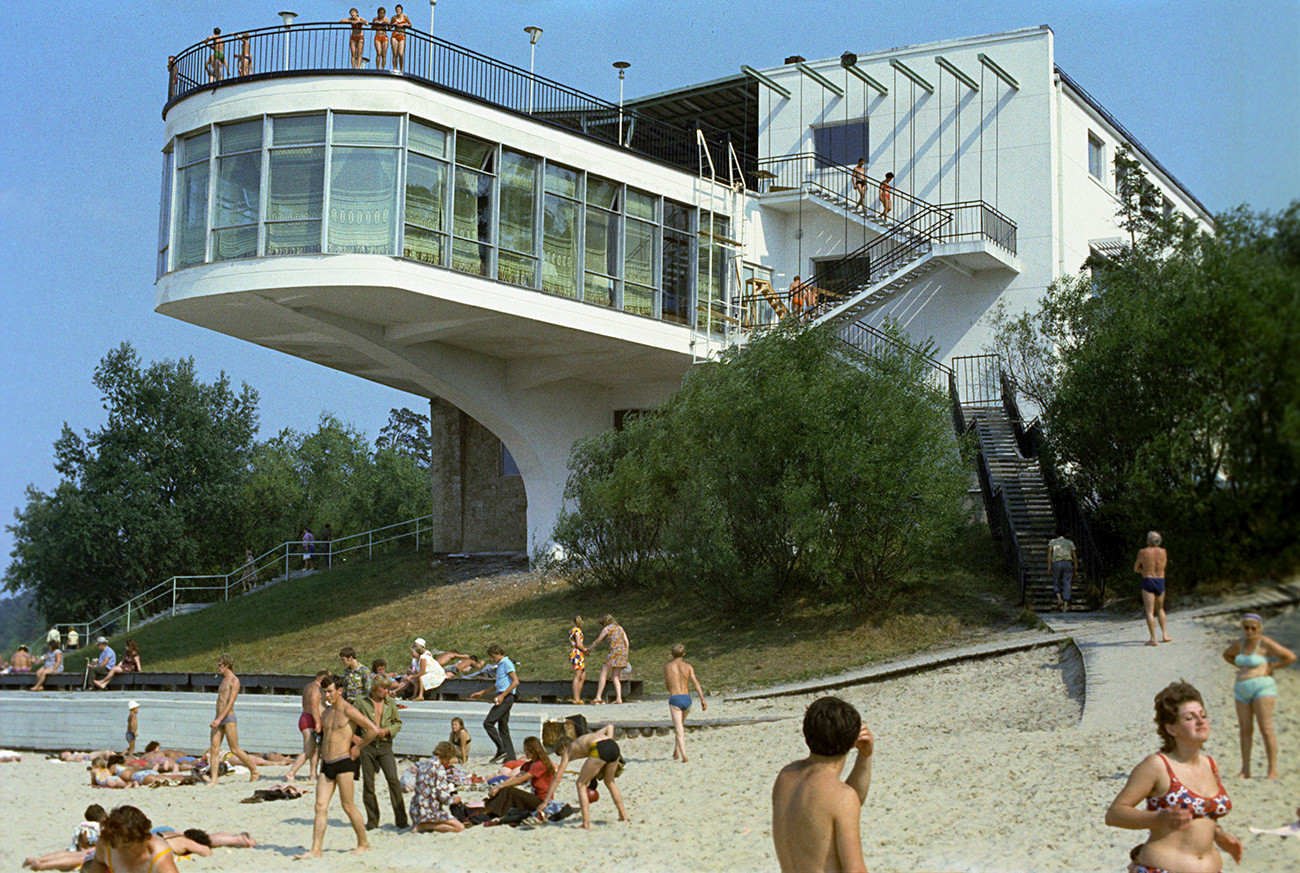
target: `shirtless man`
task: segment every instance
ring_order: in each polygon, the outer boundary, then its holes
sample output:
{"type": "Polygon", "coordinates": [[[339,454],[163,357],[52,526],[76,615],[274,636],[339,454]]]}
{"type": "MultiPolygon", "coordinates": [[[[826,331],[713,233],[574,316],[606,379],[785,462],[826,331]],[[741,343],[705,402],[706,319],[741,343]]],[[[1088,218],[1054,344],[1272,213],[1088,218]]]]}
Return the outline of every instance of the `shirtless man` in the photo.
{"type": "Polygon", "coordinates": [[[1139,551],[1133,570],[1142,578],[1141,589],[1147,627],[1149,632],[1148,646],[1157,646],[1159,642],[1156,637],[1156,625],[1158,621],[1164,643],[1173,641],[1167,631],[1164,603],[1166,590],[1165,571],[1167,564],[1167,554],[1165,549],[1161,547],[1162,537],[1158,531],[1150,531],[1147,535],[1147,546],[1139,551]]]}
{"type": "Polygon", "coordinates": [[[776,854],[783,873],[802,870],[866,872],[859,831],[861,808],[869,791],[874,738],[854,707],[837,697],[820,697],[806,709],[802,729],[810,752],[809,757],[789,764],[780,771],[772,790],[772,831],[776,854]],[[847,779],[839,781],[849,749],[857,748],[857,757],[847,779]]]}
{"type": "Polygon", "coordinates": [[[221,34],[220,28],[214,28],[213,35],[205,39],[204,43],[209,45],[211,53],[207,62],[207,71],[209,75],[209,82],[220,82],[228,66],[224,51],[224,40],[221,34]]]}
{"type": "Polygon", "coordinates": [[[856,165],[852,170],[853,188],[858,193],[859,199],[858,207],[865,207],[865,197],[869,188],[865,165],[865,158],[860,157],[856,165]]]}
{"type": "Polygon", "coordinates": [[[319,680],[327,707],[322,716],[322,738],[320,744],[320,766],[317,781],[312,846],[309,852],[295,856],[295,859],[321,858],[328,808],[337,784],[343,810],[356,833],[357,847],[350,853],[359,855],[369,849],[363,818],[354,802],[354,783],[360,768],[360,750],[375,740],[378,734],[376,725],[343,699],[341,679],[331,675],[319,680]],[[354,726],[364,732],[363,736],[355,736],[354,726]]]}
{"type": "Polygon", "coordinates": [[[217,662],[219,674],[222,678],[216,705],[216,716],[210,723],[210,748],[207,759],[209,763],[208,784],[215,785],[218,779],[221,743],[224,738],[235,757],[250,770],[250,781],[257,781],[260,774],[255,764],[238,745],[237,718],[234,713],[234,706],[240,690],[240,682],[233,672],[233,660],[230,655],[222,653],[217,662]]]}
{"type": "Polygon", "coordinates": [[[689,684],[693,684],[699,696],[702,710],[707,712],[707,702],[692,665],[684,661],[685,647],[681,644],[675,644],[671,650],[671,659],[664,668],[664,680],[669,696],[669,709],[675,732],[674,758],[686,763],[684,731],[684,719],[692,704],[689,684]]]}
{"type": "Polygon", "coordinates": [[[317,672],[315,679],[306,685],[302,693],[302,712],[298,721],[298,727],[303,738],[303,752],[297,757],[285,776],[286,781],[295,781],[300,767],[309,760],[310,780],[316,780],[319,759],[317,738],[321,731],[322,699],[321,682],[324,677],[331,675],[327,669],[317,672]]]}

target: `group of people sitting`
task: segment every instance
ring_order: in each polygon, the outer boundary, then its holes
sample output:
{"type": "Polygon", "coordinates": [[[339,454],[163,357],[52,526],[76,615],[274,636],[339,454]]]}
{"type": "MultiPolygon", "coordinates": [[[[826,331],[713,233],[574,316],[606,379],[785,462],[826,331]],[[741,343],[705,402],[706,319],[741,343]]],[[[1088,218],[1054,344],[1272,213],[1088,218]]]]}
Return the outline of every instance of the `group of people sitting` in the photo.
{"type": "Polygon", "coordinates": [[[147,862],[149,870],[159,873],[176,873],[175,857],[211,855],[214,848],[251,848],[258,845],[249,833],[211,833],[195,828],[179,831],[169,826],[156,826],[135,806],[121,805],[108,814],[100,804],[92,804],[84,811],[84,820],[74,828],[72,841],[66,850],[26,858],[23,869],[76,871],[86,865],[94,871],[123,869],[123,862],[135,869],[134,861],[147,862]]]}
{"type": "Polygon", "coordinates": [[[451,651],[431,652],[423,638],[416,638],[410,648],[411,660],[408,669],[403,673],[389,671],[387,661],[381,658],[373,661],[369,670],[359,663],[354,649],[346,647],[339,653],[344,665],[344,696],[350,703],[365,694],[374,676],[386,676],[392,681],[391,696],[424,701],[425,695],[440,687],[448,678],[481,678],[493,676],[495,665],[475,655],[451,651]]]}
{"type": "MultiPolygon", "coordinates": [[[[140,650],[134,639],[127,639],[124,655],[119,659],[105,637],[101,636],[96,641],[99,651],[98,655],[87,663],[82,686],[83,690],[93,686],[101,690],[106,689],[114,677],[122,673],[136,673],[142,670],[140,650]]],[[[64,653],[57,634],[52,634],[47,641],[46,650],[39,661],[33,658],[27,645],[20,645],[8,666],[4,666],[0,657],[1,674],[23,674],[35,672],[36,680],[29,690],[42,691],[49,676],[64,673],[64,653]]]]}

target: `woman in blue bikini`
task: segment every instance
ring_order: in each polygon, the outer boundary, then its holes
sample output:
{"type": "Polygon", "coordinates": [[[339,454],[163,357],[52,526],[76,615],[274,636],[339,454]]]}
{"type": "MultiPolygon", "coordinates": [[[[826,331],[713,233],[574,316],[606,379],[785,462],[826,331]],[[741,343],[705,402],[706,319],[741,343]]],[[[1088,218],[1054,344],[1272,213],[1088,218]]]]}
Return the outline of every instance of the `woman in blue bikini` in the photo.
{"type": "Polygon", "coordinates": [[[1241,623],[1243,637],[1224,650],[1223,658],[1238,669],[1233,695],[1239,724],[1242,767],[1237,777],[1250,778],[1254,722],[1258,723],[1266,753],[1269,779],[1278,780],[1278,744],[1273,725],[1273,713],[1277,692],[1276,681],[1271,677],[1274,671],[1290,666],[1296,661],[1296,654],[1262,633],[1262,618],[1254,613],[1243,616],[1241,623]]]}

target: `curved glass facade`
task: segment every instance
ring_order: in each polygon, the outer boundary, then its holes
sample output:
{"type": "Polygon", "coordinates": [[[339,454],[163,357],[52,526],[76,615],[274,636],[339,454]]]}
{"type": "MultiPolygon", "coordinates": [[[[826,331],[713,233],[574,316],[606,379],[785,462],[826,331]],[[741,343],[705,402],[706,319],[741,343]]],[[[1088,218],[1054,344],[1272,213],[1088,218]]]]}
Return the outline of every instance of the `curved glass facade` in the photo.
{"type": "MultiPolygon", "coordinates": [[[[404,115],[328,112],[293,116],[263,116],[187,132],[170,143],[165,155],[158,274],[204,263],[248,258],[323,253],[355,253],[393,256],[719,333],[728,285],[727,251],[699,241],[700,217],[693,208],[587,172],[404,115]]],[[[714,215],[711,238],[728,237],[728,220],[714,215]]]]}

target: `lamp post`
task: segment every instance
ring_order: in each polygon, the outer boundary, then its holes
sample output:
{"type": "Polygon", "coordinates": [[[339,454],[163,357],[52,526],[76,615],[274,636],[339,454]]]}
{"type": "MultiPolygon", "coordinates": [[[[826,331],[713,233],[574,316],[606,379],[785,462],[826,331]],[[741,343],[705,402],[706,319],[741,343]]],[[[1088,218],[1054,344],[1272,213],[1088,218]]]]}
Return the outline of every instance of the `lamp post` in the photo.
{"type": "Polygon", "coordinates": [[[427,49],[426,68],[426,78],[432,80],[432,66],[434,49],[434,45],[432,40],[434,29],[434,19],[437,0],[429,0],[430,4],[430,25],[429,29],[430,41],[427,49]]]}
{"type": "Polygon", "coordinates": [[[618,129],[618,141],[621,148],[624,145],[623,140],[623,118],[624,86],[625,70],[631,66],[630,62],[622,61],[613,62],[613,67],[618,70],[619,84],[619,106],[618,129]]]}
{"type": "Polygon", "coordinates": [[[297,16],[297,13],[289,11],[282,11],[278,13],[282,19],[285,28],[284,39],[284,71],[289,72],[289,29],[294,20],[297,16]]]}
{"type": "Polygon", "coordinates": [[[543,32],[542,28],[535,26],[528,26],[523,29],[530,37],[530,72],[529,89],[528,110],[531,115],[534,111],[535,59],[535,47],[539,39],[543,32]]]}

